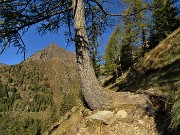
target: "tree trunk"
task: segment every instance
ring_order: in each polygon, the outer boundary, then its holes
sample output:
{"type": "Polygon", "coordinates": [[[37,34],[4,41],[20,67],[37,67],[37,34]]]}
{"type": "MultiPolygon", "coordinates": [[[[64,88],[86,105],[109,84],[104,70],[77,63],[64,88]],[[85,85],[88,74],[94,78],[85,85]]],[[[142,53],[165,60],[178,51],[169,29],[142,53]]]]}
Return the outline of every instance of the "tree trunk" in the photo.
{"type": "Polygon", "coordinates": [[[86,31],[86,26],[84,9],[84,5],[83,0],[73,0],[73,4],[74,18],[75,40],[76,50],[76,55],[79,73],[81,81],[81,90],[85,100],[89,107],[93,110],[97,109],[101,107],[108,102],[107,97],[101,90],[101,88],[97,79],[95,75],[94,69],[93,69],[90,57],[89,50],[89,43],[86,31]]]}

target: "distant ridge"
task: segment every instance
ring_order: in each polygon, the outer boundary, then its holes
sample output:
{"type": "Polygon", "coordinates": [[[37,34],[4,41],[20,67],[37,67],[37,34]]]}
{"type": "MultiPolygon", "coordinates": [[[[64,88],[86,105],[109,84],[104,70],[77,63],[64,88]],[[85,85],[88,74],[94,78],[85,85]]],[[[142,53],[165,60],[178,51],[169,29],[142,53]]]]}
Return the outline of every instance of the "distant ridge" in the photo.
{"type": "Polygon", "coordinates": [[[38,134],[42,134],[53,123],[59,119],[66,113],[74,107],[80,104],[80,87],[79,76],[75,56],[75,54],[60,47],[56,44],[53,43],[44,49],[36,53],[23,62],[19,64],[8,66],[0,66],[0,130],[0,134],[11,134],[16,132],[16,134],[37,134],[36,132],[38,129],[38,134]],[[11,110],[13,115],[8,115],[11,110]],[[28,122],[28,126],[21,126],[26,124],[28,122]]]}
{"type": "Polygon", "coordinates": [[[0,62],[0,67],[4,66],[8,66],[7,65],[0,62]]]}
{"type": "Polygon", "coordinates": [[[66,50],[60,47],[55,43],[53,43],[51,44],[47,47],[44,49],[40,51],[39,51],[28,58],[26,61],[30,61],[34,60],[39,61],[46,61],[54,59],[61,57],[65,59],[63,60],[67,62],[70,60],[71,62],[72,60],[75,61],[75,54],[72,52],[66,50]]]}

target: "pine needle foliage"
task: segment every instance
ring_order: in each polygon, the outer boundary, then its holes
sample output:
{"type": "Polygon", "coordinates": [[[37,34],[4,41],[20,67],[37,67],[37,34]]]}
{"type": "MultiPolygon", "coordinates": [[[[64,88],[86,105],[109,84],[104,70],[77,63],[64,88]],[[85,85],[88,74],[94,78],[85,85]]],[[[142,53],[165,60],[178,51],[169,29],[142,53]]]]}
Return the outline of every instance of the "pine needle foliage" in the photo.
{"type": "Polygon", "coordinates": [[[149,49],[153,49],[156,46],[165,38],[176,29],[180,26],[180,19],[178,15],[179,15],[178,7],[175,6],[175,5],[177,1],[175,0],[154,0],[153,2],[154,8],[152,12],[152,19],[150,40],[150,45],[149,49]]]}
{"type": "Polygon", "coordinates": [[[180,126],[180,90],[176,92],[172,95],[172,96],[174,100],[173,102],[174,102],[172,107],[171,110],[170,115],[171,113],[171,126],[170,124],[171,128],[176,129],[178,129],[180,126]]]}
{"type": "Polygon", "coordinates": [[[104,57],[105,61],[105,65],[106,71],[108,74],[115,74],[113,73],[117,74],[117,69],[119,65],[120,45],[120,39],[119,41],[120,34],[119,36],[120,32],[120,26],[116,26],[115,30],[113,32],[110,37],[106,47],[106,51],[104,57]]]}

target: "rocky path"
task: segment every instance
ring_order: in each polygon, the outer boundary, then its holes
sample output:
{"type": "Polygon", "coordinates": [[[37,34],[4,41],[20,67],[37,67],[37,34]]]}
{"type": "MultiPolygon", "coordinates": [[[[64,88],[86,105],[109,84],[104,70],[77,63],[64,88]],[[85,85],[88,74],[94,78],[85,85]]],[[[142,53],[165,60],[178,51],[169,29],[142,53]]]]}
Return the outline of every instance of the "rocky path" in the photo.
{"type": "Polygon", "coordinates": [[[53,129],[50,134],[53,135],[64,135],[62,134],[71,135],[158,135],[158,132],[156,128],[156,125],[154,117],[154,111],[151,103],[148,97],[142,94],[135,94],[127,92],[119,93],[114,92],[110,92],[109,94],[112,98],[111,104],[103,108],[93,111],[80,107],[78,107],[77,111],[72,111],[72,113],[69,113],[67,119],[64,119],[59,125],[55,125],[53,129]]]}

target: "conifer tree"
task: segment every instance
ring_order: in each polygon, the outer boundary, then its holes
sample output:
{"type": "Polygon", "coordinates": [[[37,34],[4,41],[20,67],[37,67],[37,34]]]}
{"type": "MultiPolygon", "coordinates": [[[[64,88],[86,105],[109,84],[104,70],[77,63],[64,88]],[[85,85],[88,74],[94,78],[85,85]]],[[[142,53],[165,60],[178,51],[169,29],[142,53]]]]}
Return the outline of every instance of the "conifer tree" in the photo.
{"type": "Polygon", "coordinates": [[[148,49],[152,49],[153,48],[168,35],[171,33],[180,26],[180,20],[178,16],[178,11],[177,7],[175,7],[176,0],[153,0],[154,8],[152,12],[152,22],[151,27],[150,44],[150,48],[148,49]]]}
{"type": "MultiPolygon", "coordinates": [[[[129,67],[133,64],[132,47],[133,49],[132,45],[133,47],[132,43],[134,42],[132,42],[135,35],[135,31],[133,29],[133,24],[131,19],[133,19],[129,16],[125,16],[127,17],[124,17],[123,21],[124,23],[124,27],[122,39],[122,46],[120,52],[120,62],[121,68],[123,72],[129,69],[129,67]]],[[[128,12],[128,10],[124,11],[127,12],[128,12]]]]}
{"type": "Polygon", "coordinates": [[[109,74],[118,75],[119,58],[120,53],[119,49],[120,51],[120,39],[119,41],[120,34],[119,36],[120,32],[120,26],[116,26],[115,30],[112,33],[107,44],[105,53],[104,58],[106,62],[105,63],[106,72],[109,74]]]}
{"type": "MultiPolygon", "coordinates": [[[[87,29],[88,24],[92,24],[92,17],[95,17],[90,14],[92,11],[96,12],[95,16],[99,18],[99,26],[103,28],[107,25],[109,20],[111,20],[110,17],[113,16],[123,17],[124,15],[119,12],[115,13],[111,12],[113,10],[110,5],[111,10],[106,10],[109,9],[106,5],[111,3],[107,1],[102,1],[96,0],[90,1],[86,0],[61,0],[63,1],[55,0],[46,1],[32,0],[34,1],[28,0],[19,1],[15,0],[5,0],[0,2],[0,48],[1,46],[0,53],[1,54],[10,46],[18,47],[19,50],[25,53],[26,47],[23,41],[21,33],[23,34],[27,32],[30,26],[37,24],[37,30],[40,34],[44,34],[48,31],[56,33],[62,25],[66,24],[68,31],[68,36],[75,41],[76,51],[76,56],[78,68],[81,84],[81,91],[84,98],[89,107],[93,110],[100,108],[110,102],[111,98],[106,94],[101,91],[102,90],[96,77],[92,66],[91,59],[89,53],[89,42],[88,38],[87,29]]],[[[116,5],[116,1],[112,1],[112,6],[116,5]]],[[[141,9],[135,12],[138,13],[145,9],[141,9]]],[[[132,16],[131,12],[128,16],[132,16]]]]}
{"type": "Polygon", "coordinates": [[[137,13],[135,12],[138,11],[140,9],[147,7],[148,4],[149,6],[149,3],[144,1],[145,0],[125,0],[125,4],[126,3],[128,7],[125,12],[125,14],[126,14],[130,13],[135,14],[129,18],[129,22],[128,27],[131,27],[132,30],[131,31],[132,40],[131,44],[133,45],[133,48],[138,48],[138,52],[140,50],[139,54],[135,54],[137,53],[136,50],[132,50],[135,52],[133,52],[134,56],[132,57],[140,58],[138,57],[142,57],[147,50],[146,48],[146,44],[148,37],[149,16],[149,14],[150,10],[148,9],[142,11],[137,13]]]}
{"type": "Polygon", "coordinates": [[[137,13],[138,10],[147,6],[148,4],[142,0],[135,0],[137,1],[131,0],[124,0],[124,4],[127,8],[124,12],[124,16],[122,19],[122,26],[121,30],[118,35],[115,32],[116,30],[113,32],[109,40],[106,50],[105,58],[106,60],[106,69],[111,71],[111,74],[114,68],[120,74],[121,70],[126,71],[133,63],[136,56],[136,52],[135,48],[142,46],[143,49],[142,54],[144,54],[145,50],[145,46],[147,38],[147,28],[148,24],[147,17],[147,13],[145,13],[149,10],[145,10],[141,12],[137,13]],[[125,16],[130,13],[134,15],[131,16],[125,16]],[[118,42],[116,42],[115,37],[118,37],[118,42]],[[118,56],[118,59],[115,58],[118,56]]]}
{"type": "MultiPolygon", "coordinates": [[[[146,54],[147,48],[146,44],[148,35],[149,31],[148,33],[149,18],[148,20],[149,16],[150,15],[148,15],[150,11],[151,10],[146,9],[148,10],[145,10],[136,14],[133,20],[134,20],[134,24],[136,28],[137,33],[136,42],[137,46],[141,48],[142,51],[141,52],[140,56],[137,57],[141,57],[144,56],[145,52],[146,54]]],[[[142,8],[147,6],[149,4],[143,1],[145,0],[138,0],[136,1],[135,2],[133,9],[138,10],[142,8]]],[[[131,12],[133,12],[132,10],[131,12]]]]}

